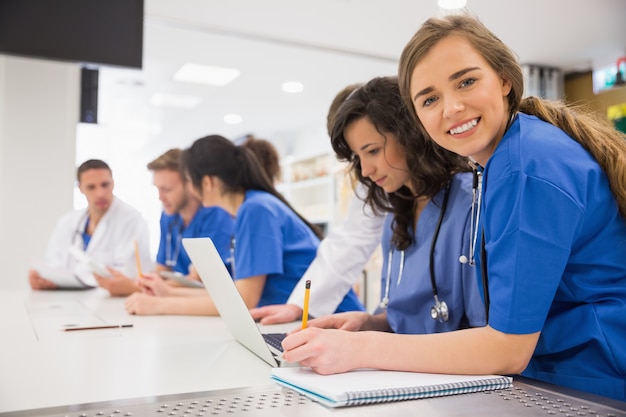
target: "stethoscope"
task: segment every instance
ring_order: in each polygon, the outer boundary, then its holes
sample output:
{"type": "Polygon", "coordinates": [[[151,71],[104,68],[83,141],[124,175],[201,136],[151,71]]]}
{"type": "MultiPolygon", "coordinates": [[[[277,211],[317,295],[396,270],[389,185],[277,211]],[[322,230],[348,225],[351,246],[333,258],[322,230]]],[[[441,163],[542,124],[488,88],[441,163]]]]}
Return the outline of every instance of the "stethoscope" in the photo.
{"type": "Polygon", "coordinates": [[[482,170],[478,170],[478,164],[470,160],[468,162],[472,168],[473,172],[472,203],[471,209],[470,230],[469,256],[461,255],[458,260],[463,264],[468,263],[473,266],[475,265],[475,251],[478,234],[478,224],[480,219],[480,215],[482,203],[482,195],[483,181],[482,170]]]}
{"type": "Polygon", "coordinates": [[[168,229],[166,237],[166,258],[165,262],[166,266],[173,268],[177,263],[178,258],[180,251],[182,240],[182,233],[184,229],[184,226],[179,218],[175,218],[177,219],[168,225],[168,229]],[[178,227],[178,232],[176,238],[176,242],[174,246],[172,244],[173,236],[172,230],[175,225],[179,226],[178,227]],[[174,250],[172,252],[172,245],[174,250]]]}
{"type": "Polygon", "coordinates": [[[85,214],[81,216],[78,222],[77,222],[71,242],[71,246],[75,246],[76,241],[78,237],[83,250],[86,251],[91,237],[87,235],[86,230],[89,224],[89,215],[86,211],[85,214]]]}
{"type": "MultiPolygon", "coordinates": [[[[430,249],[429,264],[431,286],[435,303],[431,308],[431,318],[440,322],[444,322],[448,320],[449,316],[449,310],[446,302],[438,299],[438,291],[436,283],[434,267],[434,253],[439,233],[447,207],[450,190],[450,181],[446,186],[443,202],[435,231],[433,237],[430,249]]],[[[387,275],[386,279],[385,292],[380,304],[380,308],[387,308],[389,301],[391,266],[393,255],[393,248],[390,248],[388,255],[387,275]]],[[[398,274],[397,285],[401,282],[403,273],[405,252],[403,249],[400,253],[400,262],[398,274]]]]}
{"type": "Polygon", "coordinates": [[[235,244],[236,242],[234,234],[231,238],[230,245],[230,255],[228,259],[227,258],[227,262],[229,262],[231,266],[231,274],[234,279],[236,277],[235,270],[235,244]]]}
{"type": "MultiPolygon", "coordinates": [[[[473,267],[475,264],[475,252],[478,234],[478,226],[480,219],[482,202],[483,180],[483,174],[482,169],[474,160],[468,160],[473,172],[473,181],[472,200],[470,230],[469,256],[461,255],[458,260],[463,264],[468,263],[473,267]]],[[[485,249],[484,232],[481,241],[480,256],[481,278],[483,289],[483,299],[485,306],[486,318],[488,323],[489,317],[489,312],[490,300],[488,284],[487,257],[485,249]]]]}

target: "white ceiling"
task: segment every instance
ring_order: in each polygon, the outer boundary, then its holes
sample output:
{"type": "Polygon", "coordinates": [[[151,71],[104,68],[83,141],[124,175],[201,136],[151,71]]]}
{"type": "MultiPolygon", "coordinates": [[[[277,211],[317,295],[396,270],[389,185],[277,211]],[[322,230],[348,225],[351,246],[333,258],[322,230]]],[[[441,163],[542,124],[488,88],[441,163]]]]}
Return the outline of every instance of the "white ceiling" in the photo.
{"type": "MultiPolygon", "coordinates": [[[[326,112],[334,94],[347,84],[366,81],[375,76],[395,74],[401,49],[424,20],[441,13],[433,0],[145,0],[144,62],[142,71],[101,67],[99,98],[99,129],[116,136],[121,129],[142,137],[141,147],[152,156],[172,146],[186,147],[194,140],[207,134],[218,133],[233,139],[252,133],[281,144],[283,151],[291,139],[324,132],[326,112]],[[213,87],[173,82],[172,75],[185,61],[241,69],[241,76],[226,87],[213,87]],[[148,103],[154,92],[201,96],[201,104],[193,110],[156,108],[148,103]],[[297,94],[284,93],[281,89],[282,82],[296,80],[304,83],[304,92],[297,94]],[[223,115],[238,112],[244,119],[240,125],[225,125],[223,115]]],[[[566,72],[591,69],[596,64],[609,65],[626,54],[626,0],[468,0],[468,9],[475,14],[518,54],[520,62],[559,67],[566,72]]]]}

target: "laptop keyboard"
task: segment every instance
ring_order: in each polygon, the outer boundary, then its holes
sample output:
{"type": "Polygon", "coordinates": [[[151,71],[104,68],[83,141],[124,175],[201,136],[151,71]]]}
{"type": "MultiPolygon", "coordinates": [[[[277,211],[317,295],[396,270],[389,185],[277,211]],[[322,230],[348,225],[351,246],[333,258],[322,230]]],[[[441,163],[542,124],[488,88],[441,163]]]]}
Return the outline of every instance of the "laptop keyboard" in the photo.
{"type": "Polygon", "coordinates": [[[267,344],[271,346],[281,352],[283,351],[283,349],[281,344],[282,340],[288,335],[285,333],[262,333],[263,337],[267,344]]]}

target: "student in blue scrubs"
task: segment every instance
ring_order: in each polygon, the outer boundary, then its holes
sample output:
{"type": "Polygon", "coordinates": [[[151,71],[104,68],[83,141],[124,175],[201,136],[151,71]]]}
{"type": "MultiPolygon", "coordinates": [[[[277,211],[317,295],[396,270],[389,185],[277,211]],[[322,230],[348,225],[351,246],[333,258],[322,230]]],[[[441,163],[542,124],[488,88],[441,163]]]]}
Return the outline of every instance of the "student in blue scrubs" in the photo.
{"type": "Polygon", "coordinates": [[[315,355],[323,356],[329,351],[341,356],[348,352],[358,357],[360,367],[369,367],[376,362],[367,349],[354,349],[373,343],[384,344],[385,332],[417,334],[443,332],[485,325],[485,308],[480,296],[474,268],[458,262],[459,255],[468,251],[472,194],[472,176],[466,159],[442,149],[423,139],[401,97],[396,76],[372,79],[351,93],[336,111],[331,136],[332,145],[339,159],[348,161],[353,174],[366,190],[365,201],[376,212],[388,212],[382,234],[383,260],[380,311],[374,314],[352,312],[321,317],[309,322],[312,327],[355,331],[374,330],[379,332],[338,332],[331,330],[295,333],[282,344],[290,350],[292,343],[315,345],[315,355]],[[407,147],[421,156],[412,160],[406,159],[407,147]],[[298,340],[303,335],[306,341],[298,340]]]}
{"type": "Polygon", "coordinates": [[[160,220],[160,240],[157,255],[157,271],[173,271],[188,276],[192,279],[199,279],[192,267],[190,270],[190,260],[182,244],[182,238],[211,237],[226,266],[230,269],[230,250],[234,219],[226,211],[219,207],[203,207],[201,202],[193,192],[191,185],[182,169],[180,161],[182,150],[174,147],[147,164],[147,169],[153,172],[153,182],[158,191],[163,210],[160,220]]]}
{"type": "MultiPolygon", "coordinates": [[[[458,371],[473,373],[521,373],[526,376],[619,399],[626,400],[626,189],[626,139],[607,123],[561,105],[532,97],[523,99],[523,79],[521,69],[512,52],[476,19],[466,16],[427,21],[405,48],[400,65],[400,85],[420,124],[440,146],[475,160],[483,185],[479,225],[476,231],[476,263],[489,305],[488,326],[483,329],[451,336],[448,343],[464,349],[451,349],[426,365],[429,356],[415,356],[414,369],[429,369],[437,372],[458,371]]],[[[433,338],[421,346],[431,349],[442,341],[433,338]]]]}
{"type": "MultiPolygon", "coordinates": [[[[479,226],[472,231],[475,251],[467,255],[478,271],[488,309],[488,326],[440,334],[420,335],[386,344],[375,367],[429,372],[483,374],[516,374],[625,401],[626,395],[626,137],[596,115],[580,112],[561,104],[523,95],[523,75],[514,53],[478,20],[465,14],[426,21],[404,48],[400,61],[399,82],[403,97],[415,114],[417,124],[440,146],[476,161],[478,185],[482,181],[482,196],[474,207],[479,226]]],[[[327,366],[322,371],[333,372],[337,367],[327,366]]],[[[347,367],[359,367],[353,361],[347,367]]]]}
{"type": "Polygon", "coordinates": [[[182,245],[182,238],[211,237],[226,266],[230,270],[231,265],[230,258],[230,249],[232,232],[234,220],[227,212],[219,207],[198,207],[197,211],[187,224],[180,213],[168,214],[164,211],[161,216],[160,223],[161,237],[157,254],[157,270],[169,270],[185,275],[197,275],[191,265],[190,259],[182,245]]]}
{"type": "MultiPolygon", "coordinates": [[[[183,154],[183,163],[193,186],[205,206],[219,206],[235,217],[233,278],[244,301],[249,308],[266,305],[286,302],[292,290],[315,256],[320,240],[319,231],[296,212],[276,190],[253,151],[243,146],[238,146],[224,137],[214,135],[196,140],[183,154]]],[[[149,311],[133,303],[126,303],[127,311],[137,314],[178,314],[215,315],[219,313],[205,290],[177,288],[154,298],[152,307],[149,311]]],[[[364,309],[352,290],[337,309],[341,311],[364,309]]]]}

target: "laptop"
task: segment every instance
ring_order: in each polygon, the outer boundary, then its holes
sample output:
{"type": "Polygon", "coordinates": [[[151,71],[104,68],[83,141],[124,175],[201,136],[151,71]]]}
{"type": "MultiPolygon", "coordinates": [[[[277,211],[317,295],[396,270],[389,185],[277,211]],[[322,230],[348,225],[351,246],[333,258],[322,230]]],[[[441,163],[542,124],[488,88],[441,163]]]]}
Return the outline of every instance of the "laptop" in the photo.
{"type": "Polygon", "coordinates": [[[183,245],[202,281],[227,327],[236,340],[241,344],[273,367],[288,366],[297,366],[297,364],[290,364],[282,360],[282,348],[280,344],[286,333],[263,333],[256,324],[243,300],[211,239],[206,237],[204,238],[183,238],[183,245]]]}

